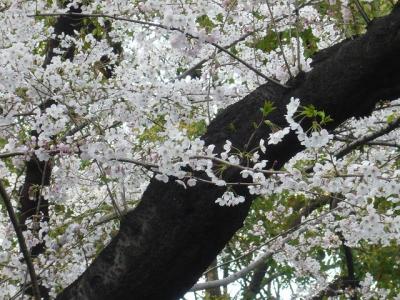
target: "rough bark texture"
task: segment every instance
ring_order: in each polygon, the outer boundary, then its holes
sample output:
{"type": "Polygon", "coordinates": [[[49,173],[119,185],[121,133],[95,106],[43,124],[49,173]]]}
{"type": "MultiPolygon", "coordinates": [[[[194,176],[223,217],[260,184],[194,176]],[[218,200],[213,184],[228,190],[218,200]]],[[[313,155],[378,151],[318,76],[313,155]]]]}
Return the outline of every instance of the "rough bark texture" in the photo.
{"type": "MultiPolygon", "coordinates": [[[[243,187],[235,188],[236,192],[246,196],[247,202],[235,207],[220,207],[213,202],[224,192],[223,188],[200,183],[196,187],[187,189],[172,182],[166,184],[156,180],[152,180],[137,208],[128,214],[122,223],[118,234],[84,273],[58,296],[58,300],[81,299],[176,299],[183,295],[197,280],[237,230],[241,227],[250,207],[252,198],[243,187]]],[[[299,75],[291,82],[292,88],[287,90],[272,84],[266,84],[258,88],[239,102],[229,107],[214,119],[204,137],[207,144],[216,144],[219,150],[228,138],[235,147],[243,149],[248,137],[253,131],[253,122],[259,122],[261,117],[260,109],[266,99],[273,100],[277,108],[269,119],[276,124],[285,126],[286,105],[291,97],[299,97],[303,104],[313,104],[319,109],[323,110],[335,120],[328,125],[330,130],[351,117],[368,115],[379,100],[396,98],[400,96],[400,61],[398,57],[400,50],[400,9],[398,5],[389,16],[376,20],[370,25],[367,33],[353,40],[349,40],[324,51],[317,58],[313,70],[299,75]]],[[[289,134],[280,145],[269,147],[265,156],[275,168],[279,168],[302,148],[294,134],[289,134]]],[[[223,173],[226,181],[239,181],[240,177],[237,170],[229,169],[223,173]]],[[[268,139],[269,128],[263,127],[256,132],[252,146],[261,138],[268,139]]]]}

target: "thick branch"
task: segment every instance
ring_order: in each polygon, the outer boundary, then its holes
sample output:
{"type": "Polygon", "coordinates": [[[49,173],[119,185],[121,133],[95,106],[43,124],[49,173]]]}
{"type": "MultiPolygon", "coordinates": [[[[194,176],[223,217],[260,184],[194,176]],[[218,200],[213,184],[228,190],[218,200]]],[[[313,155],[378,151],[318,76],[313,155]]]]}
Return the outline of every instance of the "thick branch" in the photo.
{"type": "Polygon", "coordinates": [[[274,280],[278,278],[280,274],[274,272],[273,268],[270,267],[270,263],[274,260],[271,259],[266,262],[255,269],[253,274],[249,285],[243,292],[243,300],[251,300],[256,299],[256,297],[264,287],[270,285],[274,280]],[[268,271],[268,277],[264,280],[265,276],[268,271]]]}
{"type": "MultiPolygon", "coordinates": [[[[252,271],[266,264],[266,260],[272,256],[275,252],[266,252],[257,259],[250,263],[250,264],[239,271],[225,278],[218,280],[211,281],[203,283],[199,283],[192,287],[189,291],[195,291],[213,288],[223,286],[233,282],[245,276],[252,271]]],[[[283,243],[289,240],[292,237],[288,237],[282,241],[283,243]]]]}

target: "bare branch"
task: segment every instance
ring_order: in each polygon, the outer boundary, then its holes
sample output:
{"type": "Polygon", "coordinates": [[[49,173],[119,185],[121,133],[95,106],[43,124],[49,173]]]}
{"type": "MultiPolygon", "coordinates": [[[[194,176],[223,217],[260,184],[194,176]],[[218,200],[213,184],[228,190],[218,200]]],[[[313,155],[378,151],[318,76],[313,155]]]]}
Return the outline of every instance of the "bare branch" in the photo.
{"type": "Polygon", "coordinates": [[[359,0],[354,0],[356,6],[363,19],[367,25],[370,24],[371,21],[368,16],[362,5],[359,0]]]}
{"type": "MultiPolygon", "coordinates": [[[[225,278],[218,280],[195,284],[189,291],[195,291],[213,288],[226,285],[235,281],[245,276],[252,271],[265,263],[266,259],[270,258],[273,254],[277,253],[274,251],[267,251],[262,254],[256,259],[248,265],[239,271],[225,278]]],[[[288,235],[280,241],[283,244],[287,243],[288,241],[292,239],[292,235],[288,235]]],[[[299,234],[305,231],[306,229],[305,227],[300,229],[297,233],[299,234]]],[[[264,245],[271,243],[275,239],[273,238],[264,245]]],[[[211,268],[208,272],[212,270],[211,268]]]]}
{"type": "MultiPolygon", "coordinates": [[[[196,64],[181,74],[175,79],[179,80],[184,78],[187,76],[188,76],[196,70],[202,67],[204,63],[205,63],[214,56],[214,55],[215,54],[211,55],[207,58],[200,61],[196,64]]],[[[229,49],[253,34],[259,30],[260,29],[255,29],[257,30],[253,30],[243,35],[239,38],[226,46],[224,46],[225,49],[229,49]]],[[[217,53],[220,53],[222,51],[217,51],[217,53]]]]}
{"type": "Polygon", "coordinates": [[[343,157],[358,147],[363,145],[374,140],[375,139],[389,133],[390,132],[400,127],[400,118],[398,118],[387,126],[378,131],[375,132],[370,135],[368,135],[356,140],[348,145],[343,149],[336,154],[335,153],[335,157],[338,159],[343,157]]]}
{"type": "Polygon", "coordinates": [[[29,153],[25,152],[21,152],[19,151],[17,152],[12,152],[4,153],[0,153],[0,159],[13,157],[18,156],[26,155],[29,153]]]}
{"type": "MultiPolygon", "coordinates": [[[[98,221],[94,223],[94,226],[98,226],[120,218],[120,217],[115,210],[114,212],[107,215],[102,216],[98,221]]],[[[126,210],[122,211],[122,217],[126,215],[128,213],[134,210],[135,207],[131,207],[133,208],[129,208],[126,210]]]]}
{"type": "Polygon", "coordinates": [[[281,39],[279,34],[277,30],[277,27],[270,4],[268,0],[266,0],[266,2],[273,26],[274,27],[277,38],[277,39],[284,61],[286,67],[290,78],[293,78],[293,76],[291,72],[290,67],[287,60],[286,55],[285,55],[281,39]]]}
{"type": "Polygon", "coordinates": [[[30,275],[31,281],[33,288],[33,292],[35,300],[40,300],[41,298],[40,293],[39,286],[33,263],[31,257],[30,252],[26,244],[22,231],[15,213],[11,203],[11,200],[8,195],[3,184],[2,180],[0,180],[0,194],[6,207],[9,216],[12,224],[16,233],[19,244],[26,264],[30,275]]]}

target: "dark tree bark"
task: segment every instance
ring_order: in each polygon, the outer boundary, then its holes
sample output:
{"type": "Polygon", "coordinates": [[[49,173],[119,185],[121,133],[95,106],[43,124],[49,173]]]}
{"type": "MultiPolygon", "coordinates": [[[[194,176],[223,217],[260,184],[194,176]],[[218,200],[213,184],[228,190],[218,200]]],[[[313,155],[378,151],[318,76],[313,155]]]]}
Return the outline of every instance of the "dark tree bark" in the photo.
{"type": "MultiPolygon", "coordinates": [[[[196,187],[185,189],[172,181],[166,184],[153,179],[144,194],[138,207],[127,215],[122,222],[119,233],[79,278],[58,296],[58,300],[80,299],[176,299],[183,295],[196,281],[243,223],[253,198],[244,186],[235,188],[236,193],[246,196],[246,202],[235,207],[220,207],[213,202],[224,192],[223,188],[200,183],[196,187]]],[[[398,57],[400,50],[400,8],[398,4],[390,15],[372,22],[366,34],[322,51],[317,57],[312,71],[298,75],[290,84],[291,89],[285,89],[270,83],[261,86],[237,103],[229,107],[213,120],[203,138],[207,144],[215,144],[218,151],[228,138],[236,148],[243,149],[247,142],[247,137],[254,131],[253,122],[259,123],[261,116],[260,109],[266,99],[273,100],[277,108],[268,119],[281,126],[285,126],[286,105],[291,97],[299,97],[303,105],[312,104],[332,117],[334,121],[327,127],[331,130],[349,118],[368,115],[380,99],[390,100],[400,97],[400,61],[398,57]],[[232,132],[232,124],[236,130],[232,132]]],[[[280,144],[268,147],[264,159],[268,159],[271,167],[279,168],[295,154],[303,149],[294,134],[289,134],[280,144]]],[[[249,148],[254,147],[260,138],[267,139],[270,130],[265,126],[258,129],[249,148]]],[[[235,182],[243,180],[237,170],[229,169],[222,174],[226,181],[235,182]]]]}
{"type": "Polygon", "coordinates": [[[271,271],[271,269],[268,262],[265,262],[265,264],[261,265],[254,269],[249,286],[243,290],[243,300],[253,300],[264,286],[269,284],[268,283],[269,282],[276,278],[276,277],[271,274],[269,275],[272,276],[268,278],[267,283],[264,281],[264,278],[267,273],[267,271],[271,271]]]}

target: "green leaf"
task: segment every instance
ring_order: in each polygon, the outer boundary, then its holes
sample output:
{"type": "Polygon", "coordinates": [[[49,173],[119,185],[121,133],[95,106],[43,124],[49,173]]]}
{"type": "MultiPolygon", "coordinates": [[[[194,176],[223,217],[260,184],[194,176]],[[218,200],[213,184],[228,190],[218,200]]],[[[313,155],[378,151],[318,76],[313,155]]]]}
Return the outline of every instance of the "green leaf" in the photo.
{"type": "Polygon", "coordinates": [[[318,50],[317,42],[318,43],[319,42],[319,38],[315,37],[312,32],[312,28],[309,28],[305,30],[301,32],[300,31],[300,36],[303,43],[304,51],[304,55],[307,59],[308,58],[312,57],[318,50]]]}
{"type": "Polygon", "coordinates": [[[395,119],[396,117],[394,113],[392,114],[391,114],[387,116],[387,120],[386,120],[388,124],[392,123],[395,119]]]}
{"type": "Polygon", "coordinates": [[[310,104],[311,105],[304,106],[302,112],[301,110],[300,115],[304,116],[308,118],[312,118],[317,116],[318,111],[316,109],[314,105],[310,104]]]}
{"type": "Polygon", "coordinates": [[[276,109],[276,107],[274,106],[272,101],[266,100],[264,103],[263,108],[260,109],[262,113],[264,118],[266,118],[270,113],[276,109]]]}
{"type": "Polygon", "coordinates": [[[272,31],[270,31],[267,35],[260,39],[255,42],[253,42],[255,43],[251,46],[257,49],[261,50],[265,52],[269,52],[276,49],[278,46],[279,45],[278,42],[276,33],[272,31]]]}
{"type": "Polygon", "coordinates": [[[205,29],[207,33],[211,32],[212,29],[216,27],[216,26],[212,21],[207,15],[202,15],[196,19],[196,23],[198,23],[200,27],[205,29]]]}

